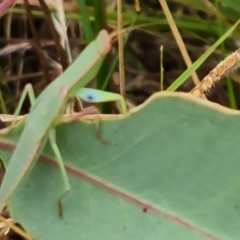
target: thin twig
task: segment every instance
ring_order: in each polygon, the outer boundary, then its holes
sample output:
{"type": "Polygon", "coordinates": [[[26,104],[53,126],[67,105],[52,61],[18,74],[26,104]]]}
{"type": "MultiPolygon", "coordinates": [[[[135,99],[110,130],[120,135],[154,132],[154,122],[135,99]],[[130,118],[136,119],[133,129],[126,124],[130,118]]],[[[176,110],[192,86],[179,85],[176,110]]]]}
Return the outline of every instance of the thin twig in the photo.
{"type": "Polygon", "coordinates": [[[118,32],[119,32],[118,36],[118,40],[119,56],[119,81],[120,89],[120,93],[125,99],[125,84],[124,59],[124,48],[123,39],[123,35],[121,34],[120,33],[122,29],[122,0],[117,0],[117,5],[118,23],[118,32]]]}
{"type": "Polygon", "coordinates": [[[26,232],[22,230],[22,229],[15,225],[14,224],[15,221],[14,220],[10,221],[6,219],[2,216],[0,214],[0,224],[1,222],[5,224],[5,226],[9,228],[15,232],[19,235],[28,240],[32,240],[34,239],[33,236],[26,232]]]}
{"type": "MultiPolygon", "coordinates": [[[[181,53],[186,64],[188,68],[191,67],[192,63],[188,53],[181,36],[177,28],[173,18],[167,4],[165,0],[159,0],[159,2],[162,7],[164,13],[166,17],[173,34],[175,38],[181,53]]],[[[197,85],[201,82],[200,81],[195,71],[192,74],[192,78],[196,86],[197,85]]]]}
{"type": "Polygon", "coordinates": [[[140,5],[139,0],[135,0],[135,9],[137,13],[140,13],[141,12],[141,8],[140,5]]]}
{"type": "Polygon", "coordinates": [[[45,78],[47,82],[50,82],[50,75],[49,77],[47,66],[43,52],[42,52],[40,40],[37,33],[34,23],[34,18],[31,12],[31,7],[28,1],[29,0],[24,0],[24,2],[26,9],[27,17],[29,21],[31,30],[33,35],[33,39],[35,43],[34,45],[39,56],[40,62],[43,72],[45,78]]]}
{"type": "Polygon", "coordinates": [[[59,55],[61,66],[62,64],[63,71],[67,68],[68,64],[66,58],[65,52],[60,42],[60,38],[54,26],[52,18],[51,13],[47,5],[44,0],[39,0],[39,2],[42,8],[46,18],[49,28],[53,38],[56,45],[55,46],[57,51],[59,55]]]}

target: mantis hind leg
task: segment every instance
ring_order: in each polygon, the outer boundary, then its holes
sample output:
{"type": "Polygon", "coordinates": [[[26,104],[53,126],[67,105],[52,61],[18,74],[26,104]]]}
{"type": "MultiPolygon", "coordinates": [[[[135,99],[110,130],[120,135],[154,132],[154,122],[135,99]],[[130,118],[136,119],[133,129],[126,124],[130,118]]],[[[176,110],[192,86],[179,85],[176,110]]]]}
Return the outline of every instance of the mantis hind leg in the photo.
{"type": "MultiPolygon", "coordinates": [[[[29,97],[30,102],[31,106],[34,104],[36,98],[35,97],[35,96],[32,85],[31,84],[27,84],[24,89],[19,100],[19,102],[15,111],[13,115],[17,116],[19,115],[23,105],[24,101],[27,98],[25,97],[29,97]]],[[[1,134],[0,135],[6,135],[10,133],[13,129],[18,127],[19,126],[24,123],[24,120],[20,120],[20,121],[15,120],[13,121],[12,121],[10,126],[1,130],[1,134]]]]}
{"type": "Polygon", "coordinates": [[[27,84],[24,89],[21,96],[18,104],[16,109],[14,113],[14,115],[19,115],[23,104],[25,99],[26,99],[27,95],[29,98],[31,106],[33,105],[36,99],[33,88],[31,84],[27,84]]]}
{"type": "Polygon", "coordinates": [[[49,134],[49,138],[51,146],[53,153],[54,153],[59,165],[62,177],[63,177],[64,186],[64,190],[63,194],[59,197],[58,201],[58,205],[59,213],[60,218],[62,218],[63,214],[62,205],[62,201],[65,196],[69,193],[71,188],[67,174],[62,157],[59,149],[56,143],[56,134],[55,129],[51,129],[51,130],[49,134]]]}

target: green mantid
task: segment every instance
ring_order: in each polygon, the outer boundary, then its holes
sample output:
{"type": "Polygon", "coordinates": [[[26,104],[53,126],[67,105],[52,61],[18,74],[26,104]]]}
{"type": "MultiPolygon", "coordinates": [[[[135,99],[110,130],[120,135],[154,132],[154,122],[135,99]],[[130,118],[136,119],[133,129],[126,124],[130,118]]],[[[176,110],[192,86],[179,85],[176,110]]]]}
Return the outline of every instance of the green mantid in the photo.
{"type": "Polygon", "coordinates": [[[96,102],[119,101],[123,114],[126,114],[127,108],[124,98],[120,95],[87,88],[83,88],[96,76],[106,56],[111,48],[111,40],[113,36],[108,34],[106,30],[101,30],[95,40],[90,43],[77,58],[66,71],[50,84],[46,88],[38,97],[35,101],[31,85],[29,85],[24,89],[19,106],[16,110],[16,114],[19,113],[23,100],[28,94],[32,105],[30,112],[24,123],[24,128],[19,141],[7,167],[6,172],[0,190],[0,211],[7,205],[13,194],[18,186],[36,162],[40,155],[48,139],[56,159],[59,165],[64,182],[64,191],[58,200],[60,217],[62,214],[61,201],[69,192],[71,187],[60,151],[56,143],[55,127],[65,110],[67,102],[72,98],[78,96],[84,100],[91,102],[96,102]],[[28,146],[27,148],[23,146],[28,146]]]}

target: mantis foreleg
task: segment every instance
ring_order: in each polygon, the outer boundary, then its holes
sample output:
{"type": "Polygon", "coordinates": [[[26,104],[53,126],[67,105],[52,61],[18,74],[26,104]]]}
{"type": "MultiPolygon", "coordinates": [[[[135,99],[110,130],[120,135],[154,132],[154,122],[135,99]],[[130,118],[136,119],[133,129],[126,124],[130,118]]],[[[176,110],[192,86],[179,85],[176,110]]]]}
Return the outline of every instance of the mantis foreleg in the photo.
{"type": "MultiPolygon", "coordinates": [[[[107,102],[116,101],[119,103],[121,112],[124,114],[128,113],[127,112],[127,105],[124,98],[120,94],[109,92],[104,91],[95,89],[87,88],[82,88],[78,93],[78,97],[87,102],[98,103],[107,102]]],[[[101,137],[100,130],[99,121],[97,124],[97,131],[96,135],[98,139],[102,142],[106,144],[108,144],[108,141],[107,141],[101,137]]]]}
{"type": "Polygon", "coordinates": [[[127,106],[124,99],[120,94],[109,92],[104,91],[95,89],[87,88],[82,88],[78,93],[78,97],[87,102],[98,103],[107,102],[116,101],[119,103],[122,113],[125,114],[127,113],[127,106]]]}

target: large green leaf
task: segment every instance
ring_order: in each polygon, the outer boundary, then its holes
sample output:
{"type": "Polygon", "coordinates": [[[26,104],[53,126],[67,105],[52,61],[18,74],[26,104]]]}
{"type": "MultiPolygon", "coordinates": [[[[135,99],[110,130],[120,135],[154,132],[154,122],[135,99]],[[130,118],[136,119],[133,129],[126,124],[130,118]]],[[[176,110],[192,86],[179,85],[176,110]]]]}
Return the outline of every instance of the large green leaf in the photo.
{"type": "MultiPolygon", "coordinates": [[[[64,213],[63,220],[58,217],[57,200],[64,189],[59,170],[51,159],[52,155],[48,145],[44,151],[44,155],[21,185],[11,202],[10,207],[12,216],[21,222],[25,228],[39,240],[66,239],[91,240],[122,239],[126,240],[153,239],[175,240],[184,239],[240,239],[240,150],[239,146],[240,136],[238,129],[240,125],[240,116],[239,112],[227,109],[216,104],[197,99],[187,94],[181,93],[159,93],[152,96],[144,106],[139,108],[124,119],[101,121],[102,137],[110,143],[105,145],[95,137],[95,124],[79,122],[60,125],[57,129],[57,141],[66,164],[72,187],[72,191],[63,201],[64,213]]],[[[1,139],[0,148],[1,157],[7,163],[11,155],[11,151],[6,151],[17,142],[19,132],[6,139],[1,139]]]]}

